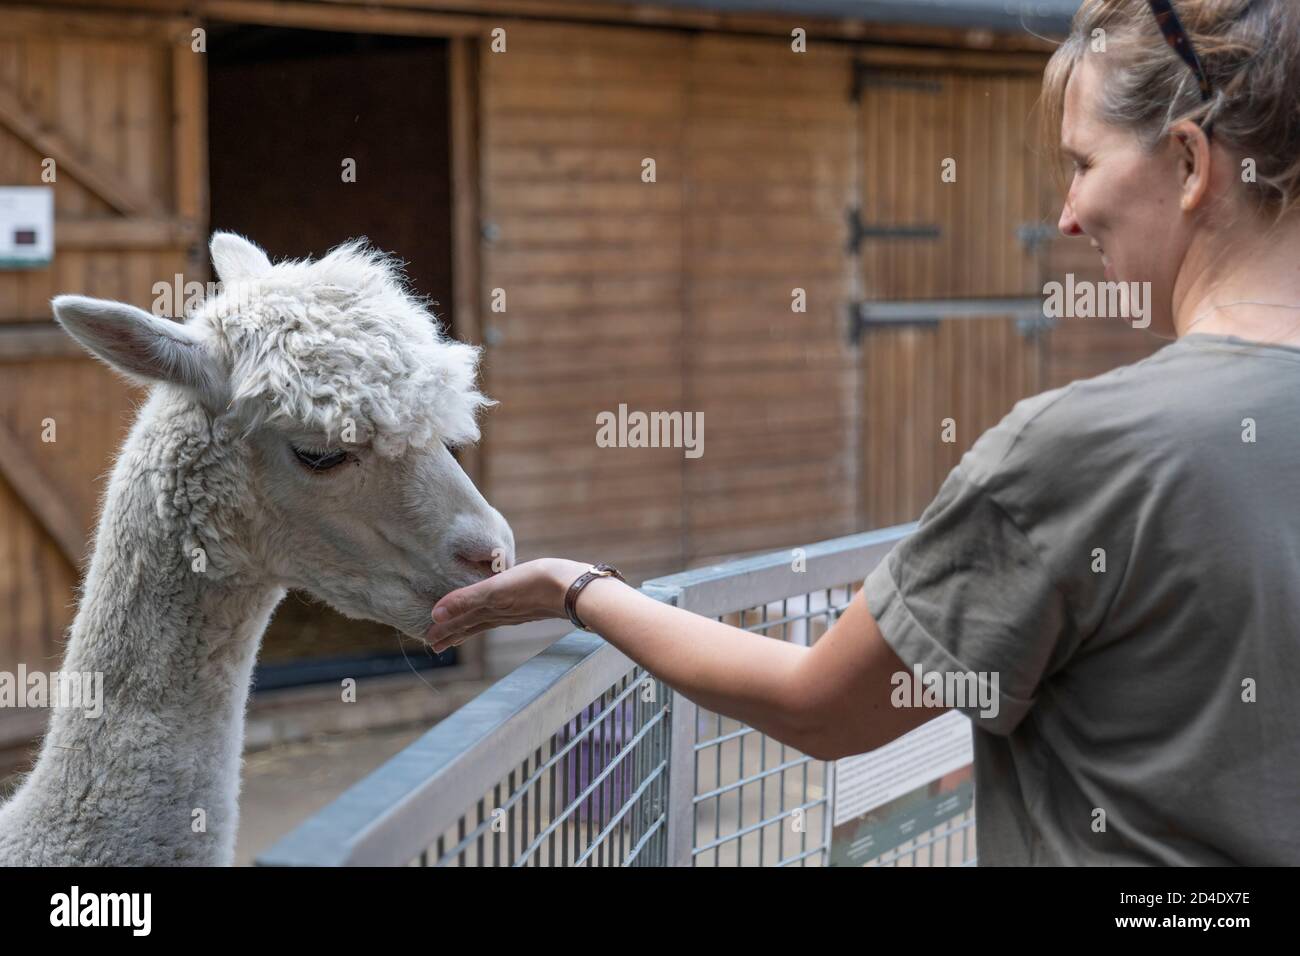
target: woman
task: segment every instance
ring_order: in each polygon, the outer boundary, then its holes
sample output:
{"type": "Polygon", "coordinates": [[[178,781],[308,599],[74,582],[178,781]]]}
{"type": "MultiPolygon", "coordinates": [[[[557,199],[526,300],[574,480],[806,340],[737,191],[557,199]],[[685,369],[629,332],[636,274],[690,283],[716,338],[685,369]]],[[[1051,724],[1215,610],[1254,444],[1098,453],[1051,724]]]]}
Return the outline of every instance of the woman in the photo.
{"type": "Polygon", "coordinates": [[[1087,0],[1045,74],[1044,110],[1075,170],[1059,223],[1063,233],[1091,241],[1111,281],[1150,282],[1153,331],[1176,340],[1145,361],[1021,401],[962,458],[922,517],[919,529],[872,572],[836,624],[811,649],[764,639],[649,599],[613,577],[586,578],[587,564],[557,559],[531,561],[447,596],[435,608],[428,638],[439,651],[487,628],[565,614],[565,593],[576,592],[575,617],[687,697],[823,760],[872,750],[938,715],[939,709],[890,706],[897,673],[973,674],[996,706],[963,706],[974,725],[980,863],[1300,863],[1300,275],[1300,5],[1293,0],[1178,0],[1087,0]]]}

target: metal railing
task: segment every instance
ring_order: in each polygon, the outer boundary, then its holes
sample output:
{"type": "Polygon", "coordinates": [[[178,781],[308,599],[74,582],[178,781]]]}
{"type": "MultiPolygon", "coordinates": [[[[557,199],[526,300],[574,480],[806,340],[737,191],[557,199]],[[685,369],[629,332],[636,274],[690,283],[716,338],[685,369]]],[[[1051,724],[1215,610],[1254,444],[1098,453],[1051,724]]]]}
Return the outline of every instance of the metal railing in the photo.
{"type": "MultiPolygon", "coordinates": [[[[705,711],[667,687],[597,635],[575,630],[444,720],[260,856],[260,865],[701,865],[826,865],[830,850],[832,765],[806,756],[736,721],[705,711]]],[[[915,525],[906,525],[676,574],[644,583],[644,594],[775,639],[810,645],[829,628],[867,574],[915,525]]],[[[954,865],[974,862],[974,811],[967,811],[873,860],[881,865],[954,865]]]]}

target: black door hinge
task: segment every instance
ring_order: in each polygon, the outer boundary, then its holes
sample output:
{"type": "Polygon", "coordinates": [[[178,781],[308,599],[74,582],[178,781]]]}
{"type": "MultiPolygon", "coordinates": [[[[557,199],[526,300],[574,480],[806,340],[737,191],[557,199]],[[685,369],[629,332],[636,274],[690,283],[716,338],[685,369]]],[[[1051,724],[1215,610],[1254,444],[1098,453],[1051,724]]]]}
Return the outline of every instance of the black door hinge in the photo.
{"type": "Polygon", "coordinates": [[[864,241],[869,239],[878,240],[936,240],[941,238],[942,230],[938,224],[919,224],[905,225],[874,223],[863,223],[859,207],[851,207],[847,213],[848,238],[847,251],[851,254],[858,254],[864,241]]]}

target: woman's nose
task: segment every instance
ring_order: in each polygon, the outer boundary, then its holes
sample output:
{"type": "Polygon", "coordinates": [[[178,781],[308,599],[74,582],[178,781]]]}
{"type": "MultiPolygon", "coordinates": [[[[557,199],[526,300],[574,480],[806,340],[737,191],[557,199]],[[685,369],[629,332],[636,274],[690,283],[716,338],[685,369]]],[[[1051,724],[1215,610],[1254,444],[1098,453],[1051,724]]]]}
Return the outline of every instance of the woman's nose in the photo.
{"type": "Polygon", "coordinates": [[[1068,237],[1082,236],[1083,232],[1074,213],[1071,203],[1067,200],[1064,204],[1058,223],[1058,227],[1061,233],[1068,237]]]}

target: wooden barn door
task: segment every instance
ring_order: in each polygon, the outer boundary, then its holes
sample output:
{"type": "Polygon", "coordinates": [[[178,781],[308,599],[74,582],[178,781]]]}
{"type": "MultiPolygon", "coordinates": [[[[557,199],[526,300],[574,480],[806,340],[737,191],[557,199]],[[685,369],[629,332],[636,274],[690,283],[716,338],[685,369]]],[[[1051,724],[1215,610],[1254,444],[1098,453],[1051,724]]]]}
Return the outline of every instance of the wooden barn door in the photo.
{"type": "Polygon", "coordinates": [[[942,66],[923,68],[859,63],[856,81],[861,164],[859,203],[851,224],[861,267],[859,297],[853,316],[862,347],[861,527],[873,528],[916,519],[968,447],[1020,399],[1043,389],[1043,336],[1025,312],[1040,291],[1041,247],[1033,241],[1044,219],[1040,193],[1041,160],[1034,154],[1030,112],[1039,91],[1041,60],[1016,70],[978,72],[942,66]],[[953,420],[950,435],[943,433],[946,419],[953,420]]]}
{"type": "MultiPolygon", "coordinates": [[[[57,668],[101,482],[130,417],[133,394],[115,375],[77,349],[52,322],[48,300],[61,292],[116,298],[149,309],[155,281],[171,282],[177,273],[204,280],[199,241],[204,232],[203,55],[190,52],[190,24],[182,20],[129,14],[102,15],[5,9],[0,10],[0,185],[52,187],[55,208],[54,257],[48,268],[0,271],[0,612],[0,670],[57,668]]],[[[29,737],[34,712],[7,710],[0,714],[0,741],[29,737]]]]}

